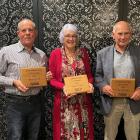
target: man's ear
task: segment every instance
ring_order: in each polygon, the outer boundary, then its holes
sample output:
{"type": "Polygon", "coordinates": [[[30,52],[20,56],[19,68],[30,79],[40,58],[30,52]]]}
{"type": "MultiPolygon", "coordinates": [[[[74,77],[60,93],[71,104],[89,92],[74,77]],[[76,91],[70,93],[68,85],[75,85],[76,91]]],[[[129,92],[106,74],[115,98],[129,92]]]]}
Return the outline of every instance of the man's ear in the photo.
{"type": "Polygon", "coordinates": [[[114,37],[114,33],[112,31],[112,35],[113,41],[115,38],[114,37]]]}
{"type": "Polygon", "coordinates": [[[19,31],[16,32],[18,37],[19,37],[19,31]]]}

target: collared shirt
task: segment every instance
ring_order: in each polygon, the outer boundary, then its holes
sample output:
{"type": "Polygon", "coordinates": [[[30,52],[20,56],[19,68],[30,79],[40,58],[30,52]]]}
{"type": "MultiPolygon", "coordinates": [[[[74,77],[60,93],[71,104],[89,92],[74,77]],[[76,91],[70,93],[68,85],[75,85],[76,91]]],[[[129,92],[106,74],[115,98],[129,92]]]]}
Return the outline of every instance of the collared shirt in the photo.
{"type": "Polygon", "coordinates": [[[128,48],[123,52],[125,53],[120,54],[122,53],[118,52],[114,47],[114,77],[119,78],[134,78],[135,75],[134,71],[134,67],[130,54],[128,50],[128,48]]]}
{"type": "Polygon", "coordinates": [[[44,52],[39,49],[38,49],[34,47],[31,52],[31,53],[28,52],[23,45],[19,41],[18,43],[5,47],[3,47],[0,51],[0,85],[3,85],[5,88],[5,92],[11,94],[21,95],[25,96],[30,95],[34,95],[38,94],[41,89],[41,87],[33,88],[31,88],[25,93],[20,92],[18,89],[13,86],[13,80],[17,80],[20,79],[20,68],[34,67],[45,66],[46,66],[46,56],[44,52]]]}

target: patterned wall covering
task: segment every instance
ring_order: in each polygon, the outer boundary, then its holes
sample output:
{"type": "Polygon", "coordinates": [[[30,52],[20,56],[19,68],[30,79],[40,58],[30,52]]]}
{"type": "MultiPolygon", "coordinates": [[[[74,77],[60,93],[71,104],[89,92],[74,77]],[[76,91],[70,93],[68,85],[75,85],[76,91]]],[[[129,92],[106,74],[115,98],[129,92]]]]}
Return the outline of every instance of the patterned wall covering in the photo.
{"type": "Polygon", "coordinates": [[[140,45],[140,11],[139,13],[140,9],[140,6],[137,5],[140,5],[140,0],[128,0],[128,20],[131,24],[133,27],[133,39],[136,41],[134,42],[136,45],[140,45]]]}
{"type": "MultiPolygon", "coordinates": [[[[43,47],[47,50],[47,54],[49,55],[52,49],[56,47],[59,44],[58,37],[60,30],[65,23],[73,23],[77,25],[78,26],[81,40],[81,45],[86,47],[90,49],[89,50],[93,49],[98,50],[105,46],[99,45],[102,39],[106,39],[110,37],[111,29],[112,25],[117,21],[118,17],[118,0],[88,0],[42,0],[43,13],[43,19],[42,19],[44,23],[43,31],[43,47]]],[[[103,42],[104,45],[107,45],[109,42],[103,42]]]]}
{"type": "Polygon", "coordinates": [[[21,0],[23,1],[17,0],[0,0],[0,47],[11,44],[16,42],[18,38],[16,36],[16,32],[17,22],[18,22],[20,18],[27,16],[32,17],[32,8],[33,4],[32,0],[21,0]]]}

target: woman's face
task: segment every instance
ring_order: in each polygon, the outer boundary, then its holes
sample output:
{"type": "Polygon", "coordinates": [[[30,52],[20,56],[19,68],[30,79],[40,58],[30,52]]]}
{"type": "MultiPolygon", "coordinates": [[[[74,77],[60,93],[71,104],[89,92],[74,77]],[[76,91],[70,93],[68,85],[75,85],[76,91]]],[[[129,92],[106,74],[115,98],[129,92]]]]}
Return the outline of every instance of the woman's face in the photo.
{"type": "Polygon", "coordinates": [[[77,36],[75,32],[71,30],[67,29],[64,31],[64,44],[63,42],[64,47],[66,47],[68,49],[74,49],[76,47],[77,43],[77,36]]]}

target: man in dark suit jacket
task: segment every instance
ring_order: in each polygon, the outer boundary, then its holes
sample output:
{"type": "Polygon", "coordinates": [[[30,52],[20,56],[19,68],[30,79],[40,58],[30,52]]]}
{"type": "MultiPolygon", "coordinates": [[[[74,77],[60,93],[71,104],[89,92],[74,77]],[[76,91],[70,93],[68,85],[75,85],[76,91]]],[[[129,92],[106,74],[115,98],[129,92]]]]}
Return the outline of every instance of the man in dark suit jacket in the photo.
{"type": "Polygon", "coordinates": [[[104,48],[97,53],[97,62],[95,78],[96,86],[100,89],[101,93],[102,109],[103,115],[104,113],[105,129],[105,135],[104,140],[115,140],[118,129],[118,126],[120,122],[121,117],[125,118],[124,119],[124,127],[127,140],[138,140],[139,129],[140,115],[140,47],[137,47],[130,44],[131,37],[132,35],[132,31],[131,27],[127,22],[123,21],[119,21],[114,25],[112,35],[115,42],[115,44],[111,46],[104,48]],[[110,85],[110,82],[112,78],[135,78],[135,90],[133,94],[130,98],[120,97],[112,97],[113,95],[113,91],[110,85]]]}

